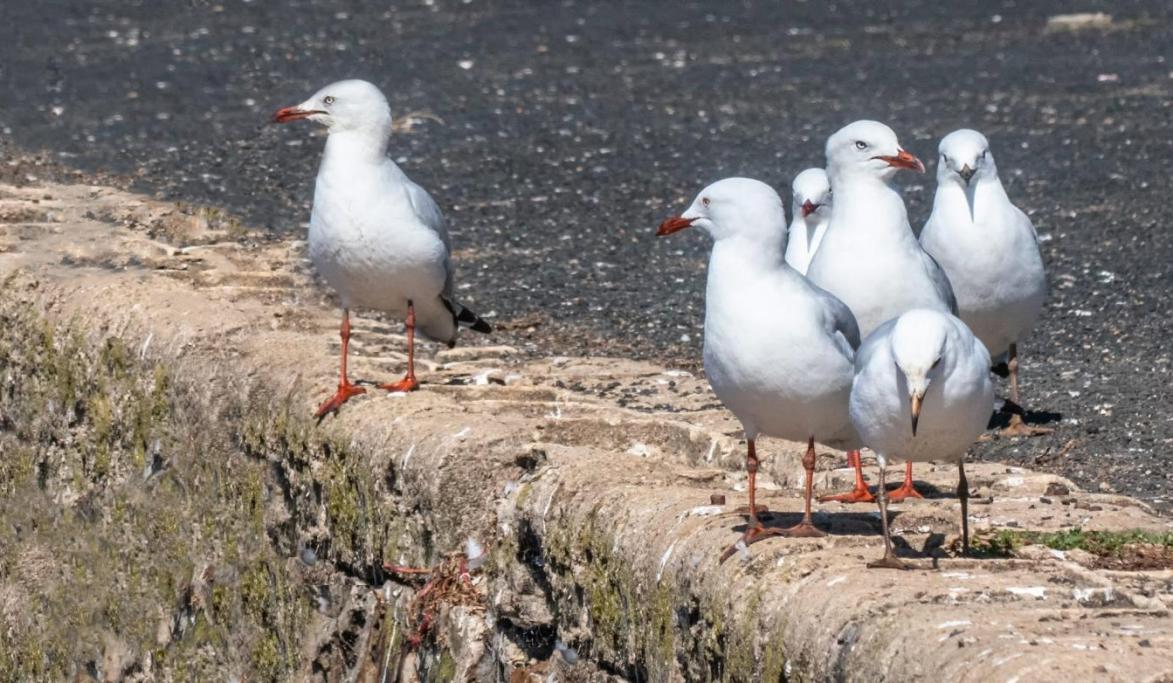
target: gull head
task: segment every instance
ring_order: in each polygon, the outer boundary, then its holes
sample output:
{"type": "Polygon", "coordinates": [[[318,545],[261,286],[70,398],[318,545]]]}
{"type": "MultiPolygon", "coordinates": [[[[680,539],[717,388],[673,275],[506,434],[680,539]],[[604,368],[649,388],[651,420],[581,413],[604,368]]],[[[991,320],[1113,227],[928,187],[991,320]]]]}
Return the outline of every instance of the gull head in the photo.
{"type": "Polygon", "coordinates": [[[656,235],[664,236],[692,226],[703,229],[716,240],[734,236],[747,236],[766,241],[780,243],[786,229],[785,216],[782,199],[772,187],[760,181],[746,178],[726,178],[704,188],[684,213],[666,220],[660,225],[656,235]]]}
{"type": "Polygon", "coordinates": [[[389,135],[392,121],[389,103],[378,87],[366,81],[354,79],[339,81],[326,86],[300,104],[280,109],[272,117],[272,122],[281,123],[307,119],[326,126],[330,133],[345,131],[369,131],[378,135],[389,135]]]}
{"type": "Polygon", "coordinates": [[[794,211],[807,220],[813,214],[816,218],[828,215],[831,203],[831,189],[829,180],[825,171],[820,168],[811,168],[803,171],[796,176],[792,182],[793,200],[794,211]]]}
{"type": "Polygon", "coordinates": [[[987,138],[979,132],[969,129],[960,129],[949,134],[942,139],[939,146],[940,161],[937,174],[939,183],[955,182],[967,187],[974,184],[974,180],[989,176],[995,176],[997,172],[987,138]]]}
{"type": "Polygon", "coordinates": [[[915,309],[905,313],[898,318],[890,336],[891,349],[898,371],[904,380],[910,404],[912,433],[915,437],[923,399],[931,384],[941,371],[942,361],[946,353],[947,319],[940,312],[924,309],[915,309]]]}
{"type": "Polygon", "coordinates": [[[838,178],[863,175],[877,177],[885,181],[890,180],[900,169],[908,169],[923,173],[925,169],[921,161],[902,147],[894,131],[884,124],[875,121],[861,120],[848,125],[833,134],[827,141],[826,148],[827,171],[830,176],[838,178]]]}

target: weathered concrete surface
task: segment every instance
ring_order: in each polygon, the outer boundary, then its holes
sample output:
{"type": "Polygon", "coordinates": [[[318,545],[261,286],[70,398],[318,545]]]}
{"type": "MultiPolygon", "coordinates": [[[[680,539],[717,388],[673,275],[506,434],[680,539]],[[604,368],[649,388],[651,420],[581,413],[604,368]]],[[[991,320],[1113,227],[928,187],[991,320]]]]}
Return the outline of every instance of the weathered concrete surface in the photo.
{"type": "MultiPolygon", "coordinates": [[[[308,417],[336,382],[336,312],[309,283],[296,242],[256,242],[228,216],[167,206],[102,187],[0,188],[0,311],[11,330],[0,347],[4,384],[0,444],[21,453],[5,471],[0,578],[0,666],[34,676],[183,680],[240,675],[256,679],[375,680],[382,667],[447,677],[540,679],[552,672],[567,679],[727,680],[1166,680],[1173,676],[1173,579],[1167,547],[1157,546],[1154,570],[1110,570],[1094,555],[1030,546],[1004,557],[962,558],[952,552],[958,523],[953,468],[918,468],[918,480],[942,494],[896,507],[895,528],[919,569],[905,573],[864,569],[880,551],[877,516],[870,507],[822,506],[816,522],[833,532],[824,540],[770,540],[722,566],[715,559],[736,536],[744,477],[736,426],[698,377],[642,363],[598,358],[522,359],[508,349],[482,346],[437,352],[422,375],[423,389],[408,396],[362,395],[320,426],[308,417]],[[485,603],[446,610],[435,642],[401,658],[409,591],[383,592],[383,562],[432,566],[471,536],[490,547],[490,560],[475,581],[485,603]],[[77,562],[61,562],[67,545],[51,529],[82,539],[77,562]],[[80,406],[57,420],[64,391],[80,406]],[[81,590],[74,614],[52,617],[81,590]],[[725,493],[729,506],[709,506],[711,493],[725,493]],[[119,609],[132,603],[142,619],[119,609]]],[[[980,535],[1006,528],[1173,531],[1173,524],[1128,497],[1084,492],[1062,478],[996,465],[973,465],[971,527],[980,535]]],[[[401,371],[400,338],[384,323],[360,317],[353,343],[353,377],[384,381],[401,371]]],[[[800,450],[793,444],[768,440],[762,497],[779,525],[795,520],[800,450]]],[[[844,488],[851,480],[840,453],[821,454],[818,490],[844,488]]]]}

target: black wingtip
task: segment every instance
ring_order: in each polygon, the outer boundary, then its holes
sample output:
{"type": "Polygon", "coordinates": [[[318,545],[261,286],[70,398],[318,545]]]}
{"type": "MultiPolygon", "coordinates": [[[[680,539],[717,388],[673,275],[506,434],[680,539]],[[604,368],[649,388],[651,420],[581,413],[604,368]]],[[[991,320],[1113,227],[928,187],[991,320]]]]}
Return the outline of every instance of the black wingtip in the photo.
{"type": "Polygon", "coordinates": [[[1009,372],[1008,364],[1004,362],[1003,363],[999,363],[991,367],[991,372],[1003,379],[1008,377],[1010,373],[1009,372]]]}
{"type": "Polygon", "coordinates": [[[461,306],[459,311],[456,315],[457,322],[468,327],[473,330],[478,332],[487,334],[492,332],[492,328],[490,324],[469,309],[461,306]]]}

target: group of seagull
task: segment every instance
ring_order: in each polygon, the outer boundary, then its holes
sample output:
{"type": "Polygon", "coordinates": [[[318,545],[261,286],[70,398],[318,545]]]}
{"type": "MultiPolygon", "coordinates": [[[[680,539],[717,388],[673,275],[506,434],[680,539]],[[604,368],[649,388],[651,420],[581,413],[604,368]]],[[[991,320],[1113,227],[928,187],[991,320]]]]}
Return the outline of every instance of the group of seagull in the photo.
{"type": "MultiPolygon", "coordinates": [[[[1008,434],[1023,436],[1046,431],[1024,423],[1018,391],[1017,343],[1037,321],[1046,295],[1046,282],[1036,234],[1028,217],[1011,203],[1000,180],[987,139],[975,130],[957,130],[940,141],[934,207],[918,241],[893,178],[902,169],[924,172],[924,163],[903,148],[889,126],[865,119],[835,132],[826,143],[826,169],[806,169],[793,180],[793,217],[788,226],[783,200],[770,185],[748,178],[725,178],[703,189],[684,213],[664,221],[656,233],[664,236],[693,226],[714,239],[707,276],[703,361],[712,390],[741,423],[747,446],[748,522],[741,538],[724,552],[721,561],[770,536],[823,537],[811,518],[816,443],[846,451],[857,481],[853,491],[819,498],[849,503],[878,500],[886,550],[882,559],[869,566],[905,568],[892,550],[886,502],[919,496],[912,484],[912,463],[934,460],[958,463],[963,549],[968,549],[967,486],[962,458],[986,428],[994,408],[993,357],[1010,376],[1008,434]],[[763,526],[755,498],[759,435],[805,442],[805,510],[799,524],[785,529],[763,526]],[[861,447],[874,452],[880,469],[875,499],[862,476],[861,447]],[[884,474],[888,459],[906,462],[904,485],[889,494],[884,474]]],[[[303,103],[276,111],[274,122],[310,119],[327,127],[328,135],[315,187],[308,239],[310,260],[343,303],[339,389],[315,413],[320,419],[366,389],[351,382],[347,373],[350,307],[370,308],[405,319],[407,336],[407,374],[401,381],[377,386],[394,393],[415,390],[414,341],[416,331],[452,346],[460,326],[487,333],[491,325],[454,299],[450,241],[437,203],[386,155],[392,124],[389,104],[379,88],[359,79],[328,84],[303,103]]]]}

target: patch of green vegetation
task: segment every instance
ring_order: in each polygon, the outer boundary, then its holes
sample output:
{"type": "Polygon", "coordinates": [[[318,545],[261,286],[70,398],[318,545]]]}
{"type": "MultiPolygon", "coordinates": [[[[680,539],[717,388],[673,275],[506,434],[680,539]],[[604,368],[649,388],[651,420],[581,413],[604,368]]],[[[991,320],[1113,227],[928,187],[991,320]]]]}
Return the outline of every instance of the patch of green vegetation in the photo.
{"type": "MultiPolygon", "coordinates": [[[[779,642],[768,656],[757,650],[762,596],[756,593],[745,605],[738,605],[736,621],[723,601],[712,600],[699,604],[688,602],[670,579],[650,585],[627,558],[613,552],[614,538],[607,524],[592,513],[583,520],[546,520],[543,548],[544,566],[560,599],[559,620],[569,624],[580,624],[583,611],[590,622],[592,657],[615,664],[621,670],[634,665],[633,677],[650,680],[668,680],[678,673],[676,662],[687,662],[691,675],[731,681],[756,681],[764,675],[780,677],[786,658],[779,642]],[[582,595],[580,612],[571,607],[577,594],[582,595]],[[691,627],[680,620],[695,620],[697,627],[691,627]]],[[[516,542],[509,557],[516,554],[516,542]]]]}
{"type": "Polygon", "coordinates": [[[1067,550],[1080,549],[1100,557],[1118,557],[1127,545],[1147,544],[1173,547],[1173,532],[1151,532],[1140,530],[1110,531],[1085,531],[1079,528],[1048,532],[1005,529],[975,538],[971,544],[971,554],[995,557],[1011,557],[1025,545],[1040,545],[1057,550],[1067,550]]]}
{"type": "MultiPolygon", "coordinates": [[[[142,359],[122,338],[96,336],[76,324],[54,327],[21,298],[22,285],[9,277],[0,293],[0,423],[0,582],[10,599],[0,617],[0,680],[63,680],[103,653],[111,634],[137,659],[150,653],[159,676],[175,680],[220,680],[243,671],[250,680],[289,680],[299,666],[300,643],[312,609],[304,592],[270,544],[265,516],[270,474],[268,463],[243,457],[230,429],[208,429],[209,412],[196,395],[183,392],[163,365],[142,359]],[[157,452],[163,467],[143,470],[157,452]]],[[[243,415],[246,405],[219,407],[243,415]]]]}
{"type": "Polygon", "coordinates": [[[448,649],[443,649],[440,654],[434,670],[430,678],[440,683],[449,683],[455,680],[456,676],[456,662],[448,649]]]}

